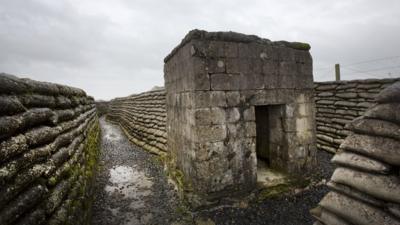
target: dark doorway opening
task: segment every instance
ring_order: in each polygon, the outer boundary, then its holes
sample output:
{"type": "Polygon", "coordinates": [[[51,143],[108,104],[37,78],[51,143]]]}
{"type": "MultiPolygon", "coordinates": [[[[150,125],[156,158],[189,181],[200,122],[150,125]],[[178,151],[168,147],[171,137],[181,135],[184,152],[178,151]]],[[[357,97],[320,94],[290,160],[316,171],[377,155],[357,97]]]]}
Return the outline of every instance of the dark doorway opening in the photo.
{"type": "Polygon", "coordinates": [[[283,127],[284,117],[284,105],[268,105],[264,106],[255,106],[256,122],[256,148],[257,160],[259,165],[264,164],[269,167],[275,168],[279,168],[282,162],[280,161],[283,159],[284,151],[285,136],[283,127]]]}
{"type": "Polygon", "coordinates": [[[284,112],[285,114],[285,105],[267,105],[265,106],[255,106],[256,122],[256,144],[257,166],[257,183],[265,187],[271,187],[286,183],[287,179],[286,175],[282,171],[285,164],[287,150],[285,138],[285,133],[283,127],[285,119],[284,112]]]}

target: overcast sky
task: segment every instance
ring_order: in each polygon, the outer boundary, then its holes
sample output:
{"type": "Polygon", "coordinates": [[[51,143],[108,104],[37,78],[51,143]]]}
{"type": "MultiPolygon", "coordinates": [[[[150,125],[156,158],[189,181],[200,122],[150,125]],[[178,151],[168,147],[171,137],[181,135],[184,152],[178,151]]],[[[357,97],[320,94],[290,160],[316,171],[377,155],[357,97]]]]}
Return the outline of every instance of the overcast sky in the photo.
{"type": "Polygon", "coordinates": [[[316,0],[273,1],[261,0],[254,1],[218,0],[207,1],[193,0],[8,0],[0,0],[0,71],[34,79],[65,84],[82,88],[89,94],[98,99],[108,99],[148,90],[156,85],[163,85],[163,59],[181,40],[188,31],[196,28],[211,31],[233,31],[256,35],[273,40],[301,41],[310,43],[312,47],[311,51],[314,61],[314,79],[319,81],[334,79],[334,63],[342,64],[342,79],[400,77],[400,0],[336,0],[332,1],[316,0]],[[368,63],[354,63],[369,61],[368,63]]]}

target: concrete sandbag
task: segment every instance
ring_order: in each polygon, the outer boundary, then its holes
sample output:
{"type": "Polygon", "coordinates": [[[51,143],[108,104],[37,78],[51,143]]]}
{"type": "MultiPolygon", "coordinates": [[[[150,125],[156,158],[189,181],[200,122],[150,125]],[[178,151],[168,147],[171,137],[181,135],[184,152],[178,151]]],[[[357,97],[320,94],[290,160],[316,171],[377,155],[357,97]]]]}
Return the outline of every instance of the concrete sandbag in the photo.
{"type": "Polygon", "coordinates": [[[398,124],[391,122],[382,120],[372,119],[360,117],[354,120],[350,123],[346,125],[346,129],[349,129],[355,132],[355,133],[372,135],[375,136],[379,136],[395,138],[395,139],[400,140],[400,127],[398,124]]]}
{"type": "Polygon", "coordinates": [[[26,111],[26,109],[19,100],[16,96],[11,96],[1,95],[0,98],[0,116],[5,116],[14,115],[26,111]]]}
{"type": "Polygon", "coordinates": [[[59,183],[56,187],[52,189],[48,199],[46,202],[46,212],[47,214],[51,214],[62,202],[62,201],[67,194],[71,187],[73,179],[69,178],[71,179],[64,180],[59,183]]]}
{"type": "Polygon", "coordinates": [[[24,123],[22,115],[19,115],[15,116],[10,116],[0,117],[0,140],[10,137],[17,133],[17,131],[23,127],[24,123]]]}
{"type": "Polygon", "coordinates": [[[372,174],[340,167],[334,171],[331,180],[337,183],[344,184],[365,193],[370,195],[376,198],[391,202],[400,203],[400,177],[393,175],[388,175],[372,174]]]}
{"type": "Polygon", "coordinates": [[[73,107],[73,105],[71,101],[68,97],[62,96],[58,96],[54,99],[56,99],[56,107],[62,109],[68,109],[73,107]]]}
{"type": "Polygon", "coordinates": [[[26,215],[23,215],[23,217],[17,221],[16,225],[39,225],[44,224],[44,223],[46,219],[46,214],[44,209],[39,208],[35,210],[26,215]]]}
{"type": "Polygon", "coordinates": [[[319,207],[318,205],[316,210],[314,209],[311,211],[310,212],[315,218],[324,224],[329,225],[352,225],[343,219],[333,213],[332,213],[320,206],[319,207]],[[317,213],[314,212],[318,211],[317,212],[317,213]]]}
{"type": "Polygon", "coordinates": [[[48,158],[53,150],[52,149],[52,145],[50,144],[48,145],[42,146],[38,148],[32,149],[29,151],[24,152],[22,155],[15,159],[4,164],[0,167],[0,183],[1,185],[12,178],[17,175],[18,172],[33,165],[34,164],[44,160],[44,159],[48,158]]]}
{"type": "Polygon", "coordinates": [[[55,85],[57,85],[60,92],[60,95],[69,96],[84,96],[86,95],[85,91],[84,91],[81,89],[68,86],[57,84],[55,85]]]}
{"type": "Polygon", "coordinates": [[[357,190],[346,185],[341,184],[333,182],[334,181],[329,181],[327,184],[328,187],[333,190],[339,193],[349,196],[353,198],[367,203],[378,207],[382,207],[384,206],[384,202],[364,193],[357,190]]]}
{"type": "Polygon", "coordinates": [[[20,135],[15,136],[8,139],[0,143],[0,162],[3,162],[16,155],[26,151],[28,150],[28,146],[27,141],[25,136],[20,134],[20,135]]]}
{"type": "Polygon", "coordinates": [[[61,132],[62,130],[60,126],[54,127],[45,126],[42,126],[32,129],[25,133],[25,136],[27,140],[28,145],[33,147],[48,143],[55,139],[61,132]]]}
{"type": "Polygon", "coordinates": [[[344,141],[341,145],[340,148],[347,150],[353,151],[361,154],[370,156],[371,157],[395,166],[400,166],[400,155],[399,153],[400,141],[390,138],[378,137],[366,135],[358,134],[350,134],[344,141]]]}
{"type": "Polygon", "coordinates": [[[54,114],[53,111],[47,108],[34,108],[36,109],[32,109],[22,114],[23,126],[22,128],[24,129],[33,127],[40,124],[41,125],[52,122],[51,121],[51,119],[54,114]]]}
{"type": "Polygon", "coordinates": [[[400,123],[400,102],[395,102],[397,103],[387,103],[379,104],[367,110],[364,114],[365,117],[371,118],[380,119],[388,121],[391,121],[398,124],[400,123]]]}
{"type": "Polygon", "coordinates": [[[75,110],[71,109],[68,109],[64,110],[56,110],[54,111],[57,123],[63,122],[66,121],[73,119],[74,119],[75,115],[76,115],[75,110]]]}
{"type": "Polygon", "coordinates": [[[329,192],[321,201],[319,204],[326,209],[349,222],[350,224],[365,225],[400,225],[400,221],[394,217],[380,209],[369,205],[346,196],[335,192],[329,192]]]}
{"type": "Polygon", "coordinates": [[[386,88],[382,91],[379,94],[376,98],[376,101],[380,103],[395,102],[400,102],[400,81],[397,81],[397,82],[386,88]]]}
{"type": "Polygon", "coordinates": [[[28,87],[29,93],[36,93],[44,95],[48,95],[50,96],[54,95],[54,96],[59,94],[59,89],[57,85],[53,83],[48,82],[44,82],[28,79],[30,78],[21,78],[20,81],[24,83],[28,87]]]}
{"type": "Polygon", "coordinates": [[[45,195],[48,191],[46,187],[41,185],[37,185],[29,189],[23,193],[19,195],[16,199],[11,202],[5,207],[4,207],[0,213],[0,224],[10,224],[16,220],[28,210],[44,198],[45,195]]]}
{"type": "Polygon", "coordinates": [[[385,206],[388,208],[389,212],[390,212],[398,218],[400,219],[400,204],[389,203],[385,206]]]}
{"type": "Polygon", "coordinates": [[[37,179],[45,172],[46,168],[42,165],[35,165],[30,168],[18,174],[12,181],[13,182],[9,182],[4,185],[0,186],[0,201],[2,204],[6,204],[8,202],[16,196],[30,184],[34,182],[37,179]]]}
{"type": "Polygon", "coordinates": [[[35,108],[33,107],[40,108],[54,108],[56,105],[56,101],[54,97],[52,96],[43,95],[37,94],[26,94],[18,96],[18,97],[23,105],[28,108],[35,108]]]}
{"type": "Polygon", "coordinates": [[[3,94],[17,94],[24,93],[28,90],[28,86],[22,82],[21,83],[20,79],[15,76],[3,73],[0,73],[0,93],[3,94]]]}
{"type": "Polygon", "coordinates": [[[390,171],[392,167],[388,164],[357,154],[349,152],[343,151],[338,151],[331,160],[331,162],[339,165],[342,166],[353,168],[360,169],[367,172],[372,172],[386,174],[390,171]]]}

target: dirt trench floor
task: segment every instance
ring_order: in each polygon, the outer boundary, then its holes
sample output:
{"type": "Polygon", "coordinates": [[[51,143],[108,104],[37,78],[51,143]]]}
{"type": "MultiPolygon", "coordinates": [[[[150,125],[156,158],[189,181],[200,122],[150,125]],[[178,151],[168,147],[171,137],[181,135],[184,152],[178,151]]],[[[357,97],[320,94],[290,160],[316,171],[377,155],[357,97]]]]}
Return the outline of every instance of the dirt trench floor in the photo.
{"type": "MultiPolygon", "coordinates": [[[[241,204],[237,207],[221,206],[194,213],[185,210],[173,187],[168,181],[166,174],[157,156],[151,154],[132,144],[118,126],[110,123],[102,117],[100,121],[102,136],[101,144],[102,152],[100,158],[100,165],[96,180],[94,191],[95,195],[93,206],[92,225],[101,225],[189,225],[193,224],[202,225],[216,225],[235,224],[240,225],[259,224],[282,225],[311,225],[313,221],[308,211],[317,204],[322,197],[327,193],[327,189],[324,185],[308,188],[297,193],[291,193],[248,204],[241,204]]],[[[323,179],[328,179],[333,169],[329,161],[332,155],[319,151],[318,156],[320,161],[318,178],[323,179]]]]}

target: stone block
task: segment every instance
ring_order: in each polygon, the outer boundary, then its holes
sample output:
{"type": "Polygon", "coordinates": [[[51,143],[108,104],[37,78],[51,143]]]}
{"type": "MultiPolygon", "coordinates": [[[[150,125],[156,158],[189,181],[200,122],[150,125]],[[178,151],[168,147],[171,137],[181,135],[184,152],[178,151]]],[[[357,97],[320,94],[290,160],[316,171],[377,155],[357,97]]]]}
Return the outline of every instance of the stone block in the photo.
{"type": "Polygon", "coordinates": [[[226,69],[226,73],[231,74],[239,74],[241,72],[240,67],[240,59],[236,58],[227,58],[226,60],[225,58],[226,69]]]}
{"type": "Polygon", "coordinates": [[[280,76],[284,76],[293,75],[295,74],[297,69],[296,65],[297,64],[293,62],[281,61],[279,64],[279,71],[278,71],[280,76]]]}
{"type": "Polygon", "coordinates": [[[255,113],[254,106],[251,106],[243,110],[243,117],[244,121],[255,121],[255,113]]]}
{"type": "Polygon", "coordinates": [[[247,90],[251,90],[264,89],[264,75],[260,73],[251,73],[249,74],[241,74],[241,82],[240,89],[247,90]]]}
{"type": "Polygon", "coordinates": [[[211,77],[211,90],[240,90],[241,82],[240,74],[212,74],[211,77]]]}
{"type": "Polygon", "coordinates": [[[207,63],[206,68],[207,73],[211,74],[220,73],[225,73],[226,71],[226,64],[225,59],[219,58],[216,59],[212,58],[211,59],[207,59],[207,63]]]}
{"type": "Polygon", "coordinates": [[[226,57],[230,58],[234,58],[238,57],[239,45],[238,43],[232,42],[225,42],[224,47],[225,58],[226,57]]]}
{"type": "Polygon", "coordinates": [[[255,139],[256,135],[256,123],[254,122],[245,122],[244,125],[244,133],[245,137],[254,137],[255,139]]]}
{"type": "Polygon", "coordinates": [[[197,136],[197,140],[200,142],[210,142],[223,141],[227,136],[226,126],[225,124],[222,124],[218,125],[199,125],[195,127],[196,132],[197,136]]]}
{"type": "Polygon", "coordinates": [[[210,106],[214,106],[225,107],[227,106],[227,102],[226,95],[224,91],[212,91],[210,94],[210,103],[209,101],[210,106]]]}
{"type": "Polygon", "coordinates": [[[238,106],[240,103],[240,92],[236,91],[227,91],[226,94],[226,98],[227,106],[231,107],[234,106],[238,106]]]}
{"type": "Polygon", "coordinates": [[[225,57],[225,46],[226,46],[225,42],[221,41],[209,41],[208,44],[207,48],[205,50],[205,55],[208,57],[212,58],[216,58],[225,57]]]}
{"type": "Polygon", "coordinates": [[[197,109],[194,111],[195,123],[197,125],[219,124],[221,124],[225,123],[226,118],[225,111],[224,109],[217,107],[213,107],[211,108],[205,108],[197,109]]]}
{"type": "Polygon", "coordinates": [[[221,142],[208,142],[202,143],[204,142],[196,143],[195,146],[196,151],[195,149],[196,158],[201,161],[209,160],[210,158],[215,157],[221,157],[221,158],[225,157],[227,153],[225,143],[220,141],[221,142]]]}
{"type": "Polygon", "coordinates": [[[233,123],[238,122],[241,118],[241,114],[239,110],[239,108],[234,107],[232,108],[227,108],[226,111],[227,116],[226,117],[226,121],[229,123],[233,123]]]}
{"type": "Polygon", "coordinates": [[[198,72],[194,74],[194,79],[193,83],[195,91],[196,90],[210,90],[211,86],[210,77],[206,72],[198,72]]]}

